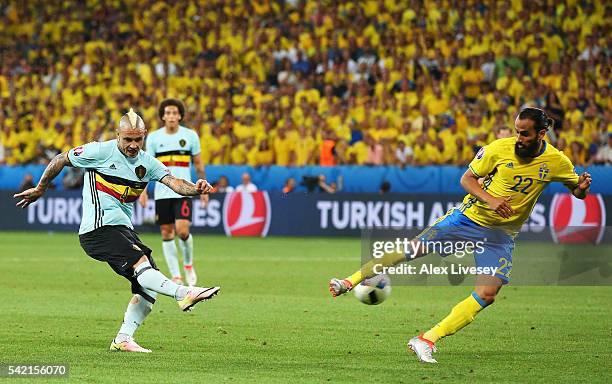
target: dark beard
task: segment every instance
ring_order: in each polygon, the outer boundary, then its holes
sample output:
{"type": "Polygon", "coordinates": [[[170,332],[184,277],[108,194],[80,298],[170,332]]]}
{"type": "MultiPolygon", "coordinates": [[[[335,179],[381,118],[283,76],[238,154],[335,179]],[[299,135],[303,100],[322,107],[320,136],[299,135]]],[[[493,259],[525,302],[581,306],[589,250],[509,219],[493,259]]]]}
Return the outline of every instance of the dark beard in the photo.
{"type": "Polygon", "coordinates": [[[515,154],[520,157],[523,158],[532,158],[537,156],[540,146],[540,142],[538,139],[531,144],[527,146],[520,148],[517,141],[517,143],[515,143],[515,154]]]}

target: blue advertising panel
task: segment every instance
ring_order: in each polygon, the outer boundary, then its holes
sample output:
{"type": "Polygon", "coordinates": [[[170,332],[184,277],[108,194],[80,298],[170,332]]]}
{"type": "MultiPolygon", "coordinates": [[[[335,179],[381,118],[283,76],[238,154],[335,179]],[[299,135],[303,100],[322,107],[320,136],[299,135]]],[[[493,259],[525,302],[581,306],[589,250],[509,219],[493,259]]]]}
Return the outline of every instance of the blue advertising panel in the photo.
{"type": "MultiPolygon", "coordinates": [[[[420,229],[428,226],[462,200],[463,195],[345,194],[291,194],[260,192],[251,193],[213,194],[207,207],[203,207],[198,198],[194,199],[192,218],[192,229],[194,233],[224,234],[231,236],[360,236],[363,230],[375,228],[420,229]]],[[[592,194],[584,200],[578,200],[566,193],[541,197],[521,231],[520,239],[528,239],[570,241],[577,238],[582,241],[596,243],[602,240],[611,220],[612,197],[592,194]]],[[[11,193],[5,192],[0,193],[0,230],[36,230],[77,231],[81,218],[81,194],[75,191],[69,192],[50,191],[41,199],[24,210],[16,207],[11,193]]],[[[151,199],[145,208],[135,202],[133,221],[137,231],[157,231],[154,222],[154,203],[151,199]]]]}

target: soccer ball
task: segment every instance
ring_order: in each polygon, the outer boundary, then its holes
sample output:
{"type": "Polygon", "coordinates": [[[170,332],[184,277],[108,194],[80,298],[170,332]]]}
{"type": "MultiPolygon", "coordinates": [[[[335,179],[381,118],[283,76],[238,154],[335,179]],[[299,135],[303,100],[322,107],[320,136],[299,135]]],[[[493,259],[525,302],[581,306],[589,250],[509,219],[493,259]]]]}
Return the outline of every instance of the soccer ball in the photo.
{"type": "Polygon", "coordinates": [[[376,276],[365,280],[353,288],[353,291],[356,298],[363,303],[369,305],[377,305],[385,301],[391,292],[391,288],[390,279],[385,275],[378,275],[376,276]]]}

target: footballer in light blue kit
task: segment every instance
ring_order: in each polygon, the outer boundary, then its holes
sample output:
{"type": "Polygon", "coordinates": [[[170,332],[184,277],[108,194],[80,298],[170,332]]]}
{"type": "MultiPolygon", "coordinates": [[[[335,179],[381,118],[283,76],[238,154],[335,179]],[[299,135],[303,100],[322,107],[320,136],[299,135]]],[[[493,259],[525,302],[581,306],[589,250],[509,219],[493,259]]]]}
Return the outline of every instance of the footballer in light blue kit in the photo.
{"type": "MultiPolygon", "coordinates": [[[[176,99],[166,99],[161,102],[158,111],[159,118],[164,122],[164,126],[148,135],[146,141],[146,151],[170,169],[173,175],[191,181],[191,166],[194,165],[199,178],[205,179],[204,167],[201,160],[200,139],[195,131],[180,125],[185,115],[185,108],[183,103],[176,99]]],[[[160,226],[162,238],[162,250],[174,282],[182,285],[182,281],[174,235],[178,235],[178,241],[183,257],[183,267],[188,285],[192,286],[196,284],[197,277],[193,263],[193,239],[190,233],[190,225],[192,214],[192,199],[178,194],[162,183],[156,183],[154,191],[156,218],[156,224],[160,226]]],[[[148,198],[146,191],[140,197],[141,206],[146,206],[148,198]]],[[[202,205],[206,207],[209,195],[205,194],[200,197],[202,205]]]]}
{"type": "Polygon", "coordinates": [[[202,178],[195,183],[173,176],[171,170],[152,156],[141,150],[146,133],[144,120],[131,109],[120,120],[116,131],[117,139],[104,142],[94,142],[77,147],[56,156],[46,168],[37,186],[13,196],[21,199],[16,205],[25,208],[42,196],[51,182],[65,166],[85,168],[83,192],[83,215],[79,232],[79,241],[85,252],[94,259],[105,262],[118,274],[130,281],[133,295],[126,310],[121,328],[109,347],[111,351],[138,352],[152,352],[137,344],[133,338],[134,333],[150,312],[159,293],[174,298],[182,311],[190,311],[195,304],[211,298],[219,292],[220,287],[186,287],[175,283],[159,271],[151,255],[151,249],[141,242],[131,223],[133,205],[150,181],[159,181],[176,193],[182,196],[192,196],[210,193],[212,187],[202,178]]]}

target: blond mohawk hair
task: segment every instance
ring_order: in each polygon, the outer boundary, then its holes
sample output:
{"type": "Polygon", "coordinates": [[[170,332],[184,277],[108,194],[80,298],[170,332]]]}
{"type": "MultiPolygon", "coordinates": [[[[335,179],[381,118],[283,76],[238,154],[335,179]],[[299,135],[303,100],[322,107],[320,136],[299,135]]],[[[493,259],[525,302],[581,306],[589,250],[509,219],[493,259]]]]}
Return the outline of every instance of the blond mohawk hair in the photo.
{"type": "Polygon", "coordinates": [[[131,107],[128,112],[120,119],[119,126],[120,129],[124,128],[133,129],[145,129],[145,125],[142,117],[137,114],[131,107]]]}
{"type": "Polygon", "coordinates": [[[129,112],[127,114],[129,121],[132,127],[136,127],[136,126],[138,122],[138,118],[139,116],[134,112],[133,108],[130,108],[129,112]]]}

